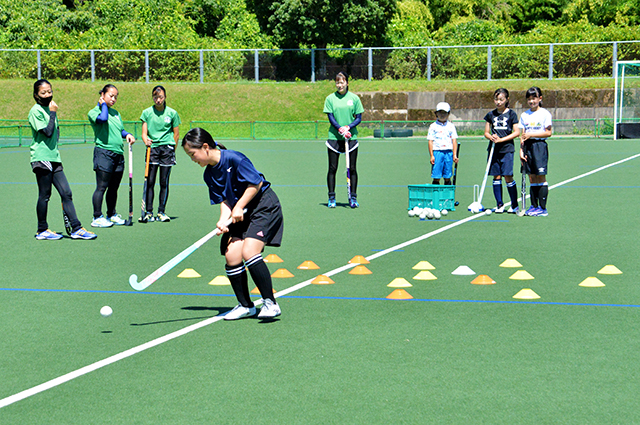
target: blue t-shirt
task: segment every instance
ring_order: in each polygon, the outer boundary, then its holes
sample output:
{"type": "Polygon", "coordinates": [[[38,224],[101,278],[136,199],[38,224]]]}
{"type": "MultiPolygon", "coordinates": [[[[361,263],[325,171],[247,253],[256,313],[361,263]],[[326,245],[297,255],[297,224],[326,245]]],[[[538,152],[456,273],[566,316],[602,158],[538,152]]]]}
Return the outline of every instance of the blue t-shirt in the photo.
{"type": "Polygon", "coordinates": [[[270,186],[270,182],[266,181],[263,174],[259,172],[245,155],[239,152],[230,150],[221,150],[221,157],[219,163],[214,166],[206,166],[203,178],[209,189],[211,204],[219,204],[226,201],[232,209],[239,199],[244,193],[248,185],[259,185],[262,181],[261,194],[270,186]]]}

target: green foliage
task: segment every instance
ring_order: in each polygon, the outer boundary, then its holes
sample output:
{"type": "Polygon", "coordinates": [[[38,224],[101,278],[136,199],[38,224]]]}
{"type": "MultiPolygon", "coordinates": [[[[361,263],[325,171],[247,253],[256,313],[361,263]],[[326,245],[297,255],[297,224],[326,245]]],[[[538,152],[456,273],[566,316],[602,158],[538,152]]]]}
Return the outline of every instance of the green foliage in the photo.
{"type": "Polygon", "coordinates": [[[324,48],[331,44],[346,47],[351,47],[359,43],[369,46],[381,45],[385,38],[387,27],[396,9],[396,0],[346,0],[338,3],[327,0],[311,0],[303,2],[296,0],[264,1],[258,0],[247,0],[247,6],[255,13],[263,31],[274,37],[274,41],[282,48],[297,48],[303,46],[324,48]]]}
{"type": "Polygon", "coordinates": [[[404,0],[397,3],[397,12],[392,19],[387,32],[387,36],[392,46],[421,46],[429,44],[431,37],[431,32],[434,22],[433,16],[425,4],[418,0],[404,0]]]}

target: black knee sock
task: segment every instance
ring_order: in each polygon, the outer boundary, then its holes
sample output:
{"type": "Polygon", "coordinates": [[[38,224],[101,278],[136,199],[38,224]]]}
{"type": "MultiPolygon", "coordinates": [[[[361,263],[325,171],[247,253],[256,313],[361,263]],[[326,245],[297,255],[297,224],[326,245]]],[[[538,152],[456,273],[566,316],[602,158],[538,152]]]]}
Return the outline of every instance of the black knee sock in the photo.
{"type": "Polygon", "coordinates": [[[537,208],[538,206],[538,201],[539,197],[540,187],[538,184],[532,184],[530,188],[530,195],[531,204],[532,206],[537,208]]]}
{"type": "Polygon", "coordinates": [[[231,285],[239,303],[245,307],[253,307],[254,305],[250,298],[248,287],[247,273],[244,264],[241,264],[233,266],[225,265],[226,274],[230,281],[231,285]]]}
{"type": "Polygon", "coordinates": [[[502,181],[500,180],[494,179],[493,182],[493,186],[492,184],[494,196],[498,207],[502,206],[504,202],[503,203],[502,190],[502,181]]]}
{"type": "Polygon", "coordinates": [[[275,298],[273,294],[272,279],[268,267],[264,262],[261,254],[258,254],[245,262],[255,284],[260,292],[263,299],[270,299],[275,302],[275,298]]]}
{"type": "Polygon", "coordinates": [[[519,206],[518,199],[517,186],[515,181],[512,181],[507,183],[507,189],[511,202],[511,208],[515,208],[519,206]]]}
{"type": "Polygon", "coordinates": [[[539,202],[540,208],[545,209],[546,209],[548,193],[548,185],[545,181],[539,188],[539,195],[538,193],[539,198],[539,202]]]}

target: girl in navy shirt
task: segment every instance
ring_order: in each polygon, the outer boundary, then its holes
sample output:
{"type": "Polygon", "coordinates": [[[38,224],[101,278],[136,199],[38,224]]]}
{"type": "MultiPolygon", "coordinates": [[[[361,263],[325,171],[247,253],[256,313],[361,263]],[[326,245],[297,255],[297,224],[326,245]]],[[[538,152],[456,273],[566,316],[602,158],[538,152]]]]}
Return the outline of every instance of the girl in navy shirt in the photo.
{"type": "Polygon", "coordinates": [[[225,315],[225,320],[234,320],[256,315],[256,308],[250,297],[248,286],[247,268],[265,303],[257,316],[262,319],[270,319],[280,315],[281,310],[274,297],[270,272],[261,255],[265,246],[280,246],[283,232],[283,217],[279,199],[264,176],[257,170],[246,156],[239,152],[226,149],[222,144],[215,142],[210,134],[204,129],[195,128],[186,133],[182,141],[182,147],[192,160],[205,168],[204,181],[208,185],[211,204],[220,204],[220,216],[217,225],[222,234],[220,249],[226,260],[226,272],[239,303],[236,307],[225,315]],[[225,225],[230,218],[233,224],[225,225]]]}

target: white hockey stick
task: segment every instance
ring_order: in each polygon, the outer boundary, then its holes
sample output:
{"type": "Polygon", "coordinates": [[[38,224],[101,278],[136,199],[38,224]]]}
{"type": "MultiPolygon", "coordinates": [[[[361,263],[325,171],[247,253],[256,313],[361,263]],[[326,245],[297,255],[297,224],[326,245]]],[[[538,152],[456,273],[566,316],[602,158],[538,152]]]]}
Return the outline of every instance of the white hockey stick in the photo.
{"type": "Polygon", "coordinates": [[[492,143],[489,155],[485,172],[479,195],[478,200],[474,200],[474,202],[468,206],[468,210],[474,213],[483,212],[484,208],[481,202],[483,197],[484,192],[489,171],[494,151],[495,143],[492,143]]]}
{"type": "MultiPolygon", "coordinates": [[[[140,282],[138,282],[138,277],[136,274],[132,274],[129,279],[129,283],[134,290],[141,291],[148,287],[182,261],[192,253],[213,237],[220,234],[220,230],[217,228],[212,231],[200,239],[159,268],[140,282]]],[[[229,226],[232,222],[232,218],[224,222],[225,226],[229,226]]]]}

